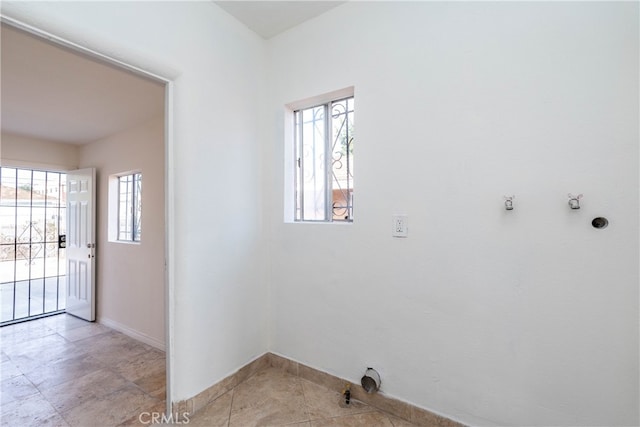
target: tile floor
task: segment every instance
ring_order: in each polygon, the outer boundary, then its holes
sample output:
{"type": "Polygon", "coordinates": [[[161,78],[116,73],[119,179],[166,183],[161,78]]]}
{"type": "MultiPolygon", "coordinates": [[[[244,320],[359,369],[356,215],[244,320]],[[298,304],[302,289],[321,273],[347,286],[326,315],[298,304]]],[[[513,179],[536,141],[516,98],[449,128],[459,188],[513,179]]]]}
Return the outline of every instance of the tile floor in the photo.
{"type": "Polygon", "coordinates": [[[0,396],[0,426],[116,426],[135,418],[143,411],[164,411],[165,387],[165,353],[99,324],[86,322],[68,315],[62,314],[0,328],[1,359],[0,364],[1,391],[0,396]]]}
{"type": "MultiPolygon", "coordinates": [[[[83,321],[67,315],[59,315],[1,328],[1,371],[0,417],[2,426],[72,426],[87,427],[100,426],[151,425],[149,414],[140,418],[141,413],[164,412],[165,384],[165,353],[101,325],[83,321]]],[[[276,368],[269,368],[255,374],[190,417],[188,423],[183,420],[182,425],[212,427],[286,426],[296,427],[318,427],[325,426],[410,427],[414,425],[355,400],[346,408],[340,394],[276,368]]]]}
{"type": "Polygon", "coordinates": [[[327,427],[331,426],[342,427],[360,426],[373,427],[412,427],[412,424],[352,399],[350,406],[346,407],[342,395],[299,377],[294,376],[276,368],[268,368],[257,373],[214,401],[190,418],[189,426],[216,427],[275,426],[308,427],[327,427]]]}

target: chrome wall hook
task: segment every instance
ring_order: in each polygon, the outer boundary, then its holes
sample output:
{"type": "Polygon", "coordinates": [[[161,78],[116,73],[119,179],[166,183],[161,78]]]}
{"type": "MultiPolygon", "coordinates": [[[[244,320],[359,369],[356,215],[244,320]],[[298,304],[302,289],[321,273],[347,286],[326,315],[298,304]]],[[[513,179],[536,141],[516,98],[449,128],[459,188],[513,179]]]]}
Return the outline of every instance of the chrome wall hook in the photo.
{"type": "Polygon", "coordinates": [[[570,193],[569,192],[568,197],[569,198],[568,203],[571,209],[580,209],[580,200],[583,196],[583,194],[578,194],[580,195],[575,196],[570,193]]]}
{"type": "Polygon", "coordinates": [[[508,210],[513,210],[514,208],[513,203],[513,199],[515,199],[515,195],[511,195],[513,196],[504,196],[505,202],[505,209],[508,210]]]}

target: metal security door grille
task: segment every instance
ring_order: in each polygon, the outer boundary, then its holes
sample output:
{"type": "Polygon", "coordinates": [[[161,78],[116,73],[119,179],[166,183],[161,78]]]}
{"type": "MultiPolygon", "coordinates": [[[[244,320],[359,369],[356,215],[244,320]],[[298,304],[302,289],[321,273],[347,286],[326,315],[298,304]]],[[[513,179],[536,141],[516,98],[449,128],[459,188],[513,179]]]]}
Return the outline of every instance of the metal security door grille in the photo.
{"type": "Polygon", "coordinates": [[[65,310],[65,277],[66,272],[65,253],[60,237],[65,235],[66,221],[66,175],[62,173],[3,167],[0,168],[0,325],[4,325],[61,312],[65,310]]]}

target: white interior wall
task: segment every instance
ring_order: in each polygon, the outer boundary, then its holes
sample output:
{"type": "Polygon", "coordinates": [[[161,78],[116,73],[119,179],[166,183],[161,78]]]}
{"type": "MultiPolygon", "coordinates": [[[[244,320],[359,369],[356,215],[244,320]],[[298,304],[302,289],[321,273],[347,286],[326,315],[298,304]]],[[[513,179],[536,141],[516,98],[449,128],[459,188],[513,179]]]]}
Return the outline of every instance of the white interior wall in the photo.
{"type": "Polygon", "coordinates": [[[97,172],[97,264],[96,268],[97,292],[97,321],[124,332],[161,349],[165,348],[165,288],[164,265],[165,252],[164,177],[165,166],[164,157],[164,118],[162,115],[135,127],[80,147],[79,168],[95,167],[97,172]],[[142,238],[139,244],[108,241],[109,212],[109,176],[129,172],[141,172],[143,179],[142,203],[143,207],[142,238]]]}
{"type": "Polygon", "coordinates": [[[2,166],[34,168],[41,168],[45,170],[52,170],[63,171],[76,169],[78,164],[78,146],[73,144],[68,144],[50,141],[46,141],[8,133],[2,133],[0,140],[0,157],[2,166]]]}
{"type": "Polygon", "coordinates": [[[175,256],[170,262],[176,267],[172,275],[174,286],[171,354],[172,402],[193,396],[265,351],[267,347],[267,307],[263,304],[267,297],[261,223],[262,213],[260,187],[261,176],[258,123],[264,83],[264,41],[210,2],[21,2],[3,1],[1,13],[130,64],[173,80],[170,110],[171,130],[168,163],[170,250],[175,256]]]}
{"type": "Polygon", "coordinates": [[[638,261],[638,3],[350,2],[269,41],[268,143],[263,151],[270,178],[262,187],[270,204],[273,319],[272,349],[276,352],[357,382],[369,365],[380,370],[383,392],[473,425],[638,425],[638,261]],[[286,103],[355,85],[355,223],[348,226],[283,223],[283,110],[286,103]],[[409,215],[409,238],[391,238],[391,214],[409,215]],[[571,211],[567,205],[567,193],[584,193],[581,210],[571,211]],[[610,226],[598,231],[589,225],[595,216],[607,216],[610,226]],[[516,194],[514,211],[506,212],[502,196],[516,194]]]}

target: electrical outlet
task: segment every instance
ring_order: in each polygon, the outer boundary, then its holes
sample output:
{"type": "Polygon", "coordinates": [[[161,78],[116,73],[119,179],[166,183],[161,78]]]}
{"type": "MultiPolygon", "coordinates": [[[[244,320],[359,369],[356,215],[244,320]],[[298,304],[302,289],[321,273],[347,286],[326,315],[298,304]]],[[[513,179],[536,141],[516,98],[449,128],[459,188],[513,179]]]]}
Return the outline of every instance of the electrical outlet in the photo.
{"type": "Polygon", "coordinates": [[[403,214],[394,214],[392,217],[392,237],[408,237],[408,216],[403,214]]]}

